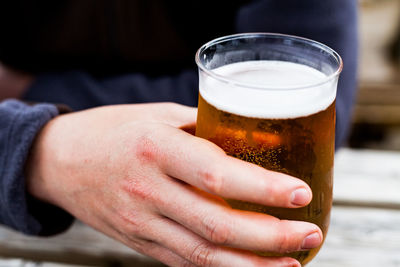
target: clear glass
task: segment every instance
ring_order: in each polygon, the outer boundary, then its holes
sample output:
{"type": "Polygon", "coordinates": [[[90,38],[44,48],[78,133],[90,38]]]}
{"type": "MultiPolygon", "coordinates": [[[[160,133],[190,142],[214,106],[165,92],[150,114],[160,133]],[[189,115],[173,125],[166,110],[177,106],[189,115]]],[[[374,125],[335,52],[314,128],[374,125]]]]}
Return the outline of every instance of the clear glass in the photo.
{"type": "MultiPolygon", "coordinates": [[[[313,192],[313,200],[307,207],[294,209],[274,208],[230,199],[226,200],[233,208],[266,213],[283,219],[308,221],[317,224],[326,236],[329,224],[332,200],[335,118],[335,103],[338,78],[342,68],[342,61],[339,55],[329,47],[315,41],[298,37],[271,33],[245,33],[218,38],[202,46],[196,54],[196,60],[199,70],[199,99],[196,135],[211,141],[221,147],[228,155],[257,164],[267,169],[284,173],[300,178],[309,184],[313,192]]],[[[319,248],[284,255],[298,259],[304,265],[316,255],[319,248]]],[[[260,256],[281,255],[259,251],[260,256]]]]}

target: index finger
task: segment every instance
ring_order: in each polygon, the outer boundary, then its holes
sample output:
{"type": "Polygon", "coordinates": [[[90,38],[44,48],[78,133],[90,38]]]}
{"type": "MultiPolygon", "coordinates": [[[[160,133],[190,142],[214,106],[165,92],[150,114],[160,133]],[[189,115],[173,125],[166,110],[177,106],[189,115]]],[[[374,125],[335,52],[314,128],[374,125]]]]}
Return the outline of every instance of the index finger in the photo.
{"type": "Polygon", "coordinates": [[[164,151],[167,156],[159,158],[159,165],[166,174],[175,178],[183,181],[207,192],[227,198],[236,199],[271,206],[295,208],[306,205],[311,201],[312,196],[312,192],[308,185],[299,179],[281,173],[270,171],[258,166],[226,155],[224,151],[214,144],[205,140],[191,135],[177,129],[171,128],[171,131],[176,131],[168,136],[168,141],[163,142],[164,151]]]}

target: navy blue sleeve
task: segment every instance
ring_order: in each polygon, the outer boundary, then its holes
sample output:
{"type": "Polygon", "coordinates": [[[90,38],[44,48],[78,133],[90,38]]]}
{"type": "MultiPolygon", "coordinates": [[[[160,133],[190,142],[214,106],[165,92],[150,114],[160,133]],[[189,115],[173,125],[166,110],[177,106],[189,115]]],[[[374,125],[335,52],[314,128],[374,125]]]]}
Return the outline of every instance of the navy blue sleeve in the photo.
{"type": "Polygon", "coordinates": [[[96,79],[85,72],[73,71],[61,73],[51,73],[39,75],[36,80],[28,90],[23,99],[30,101],[58,103],[65,104],[74,110],[80,110],[103,105],[135,103],[158,102],[174,102],[191,106],[197,106],[198,93],[197,70],[186,70],[173,76],[149,77],[143,74],[129,74],[101,79],[96,79]]]}
{"type": "Polygon", "coordinates": [[[58,110],[54,105],[46,104],[41,104],[33,106],[14,100],[0,101],[0,223],[8,226],[23,233],[33,235],[49,235],[54,234],[66,229],[72,223],[73,217],[55,206],[40,202],[27,194],[25,188],[24,165],[35,137],[40,130],[47,122],[58,114],[58,110]]]}
{"type": "Polygon", "coordinates": [[[340,54],[344,62],[344,68],[339,81],[336,102],[337,117],[336,126],[336,147],[343,145],[349,130],[352,108],[355,96],[356,88],[358,46],[357,19],[357,0],[322,0],[263,0],[255,1],[242,8],[238,14],[236,28],[238,32],[272,32],[296,35],[316,40],[325,44],[331,47],[340,54]]]}

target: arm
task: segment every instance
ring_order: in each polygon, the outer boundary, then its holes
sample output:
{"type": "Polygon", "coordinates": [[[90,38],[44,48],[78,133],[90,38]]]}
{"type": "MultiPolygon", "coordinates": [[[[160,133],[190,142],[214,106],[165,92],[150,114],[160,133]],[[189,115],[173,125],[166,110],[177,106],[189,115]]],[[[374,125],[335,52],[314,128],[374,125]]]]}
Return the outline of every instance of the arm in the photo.
{"type": "Polygon", "coordinates": [[[45,104],[30,106],[14,100],[0,102],[0,200],[0,222],[26,234],[47,235],[57,233],[67,228],[72,223],[72,217],[60,209],[48,204],[33,199],[30,195],[25,193],[25,183],[24,166],[32,143],[36,135],[47,122],[58,114],[57,108],[53,105],[45,104]]]}
{"type": "Polygon", "coordinates": [[[41,102],[62,103],[67,105],[75,110],[80,110],[98,106],[114,104],[157,102],[174,102],[191,106],[197,106],[198,84],[197,72],[194,70],[186,70],[173,76],[155,77],[149,77],[143,74],[129,74],[106,78],[101,79],[97,79],[85,72],[73,71],[68,72],[39,75],[27,90],[23,98],[29,101],[41,102]]]}
{"type": "Polygon", "coordinates": [[[311,199],[311,192],[308,186],[300,180],[286,175],[269,171],[255,165],[227,156],[218,146],[182,131],[181,127],[195,124],[196,109],[174,104],[157,104],[117,105],[86,110],[56,117],[46,124],[36,139],[27,166],[27,189],[37,199],[61,207],[87,224],[138,251],[173,266],[300,266],[294,259],[260,257],[245,250],[285,252],[311,248],[319,245],[322,239],[321,230],[316,226],[307,222],[282,221],[268,215],[231,209],[220,197],[235,198],[267,205],[293,208],[306,205],[311,199]]]}
{"type": "Polygon", "coordinates": [[[261,1],[256,1],[242,8],[238,14],[237,19],[237,32],[260,31],[284,33],[306,37],[323,43],[331,47],[339,53],[343,59],[344,63],[344,68],[339,81],[336,103],[337,111],[336,134],[336,148],[343,144],[348,134],[351,116],[352,106],[355,98],[356,88],[358,45],[357,18],[357,0],[304,0],[300,1],[292,0],[263,0],[261,1]]]}
{"type": "Polygon", "coordinates": [[[323,238],[317,226],[305,222],[281,221],[267,215],[232,210],[217,195],[245,200],[273,206],[296,207],[305,205],[312,199],[309,187],[300,180],[281,174],[267,171],[257,166],[229,157],[215,145],[186,133],[178,128],[195,123],[196,110],[174,104],[158,104],[113,106],[94,109],[59,116],[55,106],[46,104],[32,106],[13,100],[0,102],[0,171],[0,222],[27,234],[51,235],[60,232],[70,225],[72,220],[71,214],[98,230],[145,254],[152,256],[169,265],[245,266],[251,264],[279,264],[299,266],[295,260],[288,258],[261,258],[241,249],[284,252],[317,247],[323,238]]]}

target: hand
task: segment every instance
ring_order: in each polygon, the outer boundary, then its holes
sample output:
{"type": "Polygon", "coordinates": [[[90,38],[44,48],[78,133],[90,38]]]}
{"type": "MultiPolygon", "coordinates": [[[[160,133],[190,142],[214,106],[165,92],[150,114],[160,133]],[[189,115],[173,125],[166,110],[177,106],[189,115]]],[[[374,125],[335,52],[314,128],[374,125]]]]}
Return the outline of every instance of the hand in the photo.
{"type": "Polygon", "coordinates": [[[178,128],[187,125],[194,125],[197,110],[175,104],[142,104],[103,107],[60,116],[49,122],[41,132],[35,142],[27,168],[27,187],[33,196],[63,208],[80,220],[136,250],[173,266],[300,266],[296,260],[289,258],[274,258],[260,257],[247,250],[286,252],[317,247],[322,239],[322,233],[318,227],[310,223],[280,220],[268,215],[231,209],[219,196],[238,199],[268,205],[294,208],[308,204],[311,199],[311,191],[305,183],[298,179],[266,170],[257,166],[228,156],[217,146],[205,140],[193,136],[178,128]],[[314,238],[305,238],[311,234],[314,238]]]}

